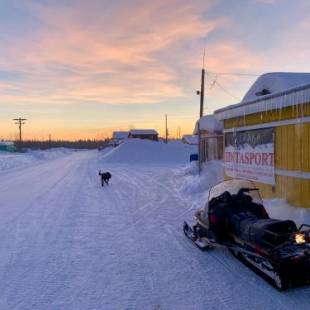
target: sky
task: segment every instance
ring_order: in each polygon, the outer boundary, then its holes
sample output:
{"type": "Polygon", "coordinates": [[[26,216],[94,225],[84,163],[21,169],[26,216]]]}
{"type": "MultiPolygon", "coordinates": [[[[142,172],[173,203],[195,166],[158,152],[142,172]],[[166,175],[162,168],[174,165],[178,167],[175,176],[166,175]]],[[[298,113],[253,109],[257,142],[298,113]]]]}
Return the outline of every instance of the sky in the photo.
{"type": "Polygon", "coordinates": [[[158,0],[154,1],[136,0],[61,0],[0,0],[0,139],[15,139],[18,128],[11,119],[19,117],[28,118],[23,130],[24,137],[30,139],[48,139],[49,134],[54,139],[102,138],[110,136],[113,130],[127,130],[131,128],[154,128],[163,135],[166,113],[171,137],[176,135],[178,127],[182,134],[191,133],[199,113],[199,97],[195,92],[199,88],[203,54],[205,49],[206,84],[205,113],[210,113],[219,108],[239,102],[258,75],[268,72],[310,72],[310,42],[308,38],[310,27],[310,0],[158,0]]]}

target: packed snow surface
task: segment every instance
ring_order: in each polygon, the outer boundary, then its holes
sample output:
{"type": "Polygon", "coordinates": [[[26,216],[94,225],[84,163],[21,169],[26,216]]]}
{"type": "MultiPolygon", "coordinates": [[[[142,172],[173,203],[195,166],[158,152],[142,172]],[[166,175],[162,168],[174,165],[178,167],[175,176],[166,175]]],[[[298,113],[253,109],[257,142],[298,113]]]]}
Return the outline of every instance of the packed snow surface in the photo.
{"type": "MultiPolygon", "coordinates": [[[[182,225],[184,220],[191,222],[194,209],[204,204],[209,187],[222,179],[220,162],[209,163],[199,178],[195,164],[189,165],[187,155],[192,151],[177,144],[164,145],[160,143],[149,144],[143,141],[101,151],[71,152],[50,160],[38,160],[20,169],[7,170],[0,175],[0,277],[0,309],[163,309],[308,309],[310,292],[310,287],[299,288],[280,293],[230,255],[227,251],[219,249],[202,253],[183,236],[182,225]],[[98,169],[112,172],[111,185],[101,188],[98,175],[98,169]],[[156,165],[150,165],[153,159],[158,161],[156,165]],[[135,150],[134,145],[139,148],[140,156],[135,150]]],[[[277,208],[281,209],[277,201],[277,208]]]]}
{"type": "Polygon", "coordinates": [[[0,152],[0,173],[12,169],[18,169],[32,165],[37,164],[46,160],[56,159],[57,158],[62,157],[67,154],[71,154],[74,150],[63,148],[53,148],[45,151],[39,150],[29,150],[24,153],[20,153],[0,152]]]}

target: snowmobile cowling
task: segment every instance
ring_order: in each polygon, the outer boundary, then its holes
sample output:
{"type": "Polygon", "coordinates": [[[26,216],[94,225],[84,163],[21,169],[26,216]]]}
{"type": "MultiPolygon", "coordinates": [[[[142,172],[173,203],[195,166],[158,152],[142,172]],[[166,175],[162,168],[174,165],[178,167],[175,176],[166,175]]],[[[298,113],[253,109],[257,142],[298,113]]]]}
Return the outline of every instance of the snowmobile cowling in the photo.
{"type": "Polygon", "coordinates": [[[185,235],[201,249],[209,249],[215,246],[223,246],[230,250],[233,255],[276,287],[282,290],[292,286],[310,284],[310,226],[305,223],[298,228],[293,220],[288,220],[271,219],[264,207],[258,190],[251,181],[234,179],[225,181],[213,187],[209,193],[209,200],[205,207],[196,211],[195,216],[196,223],[191,228],[186,222],[183,228],[185,235]]]}

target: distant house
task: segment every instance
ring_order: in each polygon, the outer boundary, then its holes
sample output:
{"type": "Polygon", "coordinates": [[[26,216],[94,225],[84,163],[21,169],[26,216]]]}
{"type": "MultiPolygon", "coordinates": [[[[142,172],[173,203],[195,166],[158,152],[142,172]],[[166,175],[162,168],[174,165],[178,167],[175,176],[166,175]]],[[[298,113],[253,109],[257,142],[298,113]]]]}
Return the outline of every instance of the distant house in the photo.
{"type": "Polygon", "coordinates": [[[16,150],[16,147],[14,143],[15,142],[7,141],[0,141],[0,151],[13,152],[17,151],[16,150]]]}
{"type": "Polygon", "coordinates": [[[194,145],[198,145],[198,136],[196,135],[183,135],[182,140],[183,143],[185,144],[194,145]]]}
{"type": "Polygon", "coordinates": [[[118,145],[124,141],[124,140],[128,138],[129,132],[127,131],[114,131],[113,133],[113,137],[112,137],[114,145],[118,145]]]}
{"type": "Polygon", "coordinates": [[[128,137],[131,138],[147,139],[153,141],[158,141],[158,134],[156,130],[152,129],[133,129],[135,130],[130,130],[129,133],[128,137]]]}

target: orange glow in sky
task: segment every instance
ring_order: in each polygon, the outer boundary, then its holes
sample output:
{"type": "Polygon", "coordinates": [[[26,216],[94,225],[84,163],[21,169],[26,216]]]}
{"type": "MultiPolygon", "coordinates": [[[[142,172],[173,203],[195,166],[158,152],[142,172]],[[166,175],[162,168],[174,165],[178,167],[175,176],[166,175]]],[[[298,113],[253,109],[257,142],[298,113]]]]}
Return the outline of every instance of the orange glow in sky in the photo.
{"type": "Polygon", "coordinates": [[[131,0],[116,1],[94,0],[87,1],[77,0],[59,1],[39,0],[19,1],[3,0],[0,5],[0,138],[14,139],[17,133],[17,127],[11,119],[21,116],[28,119],[24,129],[24,138],[47,139],[50,133],[54,139],[101,138],[110,136],[113,130],[136,128],[156,128],[160,134],[164,134],[164,114],[168,114],[170,135],[175,136],[179,126],[182,134],[191,133],[199,111],[199,98],[195,93],[200,84],[200,73],[203,50],[206,49],[206,68],[208,72],[206,79],[206,103],[205,112],[209,113],[220,107],[238,102],[259,74],[269,71],[291,71],[310,72],[308,52],[310,43],[307,37],[310,26],[310,1],[268,0],[230,1],[202,0],[163,0],[153,1],[131,0]],[[252,73],[255,75],[224,75],[231,72],[238,73],[252,73]]]}

